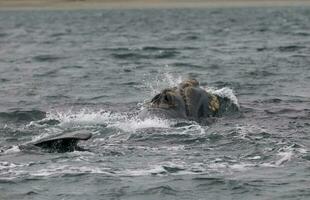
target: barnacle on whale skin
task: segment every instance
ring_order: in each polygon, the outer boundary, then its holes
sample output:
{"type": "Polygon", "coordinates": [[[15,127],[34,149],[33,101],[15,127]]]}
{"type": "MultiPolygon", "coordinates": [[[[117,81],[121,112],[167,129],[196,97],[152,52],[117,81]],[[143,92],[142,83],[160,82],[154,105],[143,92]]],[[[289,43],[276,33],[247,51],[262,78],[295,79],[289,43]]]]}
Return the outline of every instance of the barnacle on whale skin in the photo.
{"type": "Polygon", "coordinates": [[[210,94],[210,98],[211,98],[209,102],[209,110],[210,108],[213,112],[217,112],[218,111],[220,107],[220,103],[217,96],[213,95],[214,94],[210,94]]]}

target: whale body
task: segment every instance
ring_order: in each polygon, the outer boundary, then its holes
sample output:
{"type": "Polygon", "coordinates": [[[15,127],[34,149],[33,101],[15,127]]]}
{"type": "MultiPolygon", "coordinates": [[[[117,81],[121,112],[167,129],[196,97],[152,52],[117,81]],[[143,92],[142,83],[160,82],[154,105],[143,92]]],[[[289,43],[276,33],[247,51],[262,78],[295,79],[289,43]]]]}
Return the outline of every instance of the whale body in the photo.
{"type": "MultiPolygon", "coordinates": [[[[145,107],[138,115],[138,118],[143,119],[148,118],[153,116],[162,118],[173,119],[191,120],[201,123],[210,123],[211,119],[215,117],[219,117],[229,113],[235,113],[239,111],[239,106],[232,101],[231,99],[208,92],[200,87],[198,81],[194,79],[184,81],[175,87],[165,89],[153,97],[149,103],[145,107]]],[[[76,131],[64,133],[47,137],[34,142],[31,142],[18,147],[23,150],[32,149],[42,149],[48,152],[59,152],[57,153],[70,152],[76,150],[85,150],[78,146],[78,142],[81,140],[89,140],[93,135],[87,130],[79,130],[81,131],[76,131]]]]}
{"type": "Polygon", "coordinates": [[[182,82],[178,86],[162,90],[159,94],[155,95],[151,100],[139,114],[138,116],[141,120],[149,117],[154,116],[162,118],[175,119],[182,119],[191,120],[199,122],[207,122],[211,118],[216,117],[220,117],[226,114],[231,113],[235,113],[239,111],[239,106],[230,99],[228,97],[224,97],[208,92],[200,87],[198,81],[194,79],[190,79],[182,82]]]}

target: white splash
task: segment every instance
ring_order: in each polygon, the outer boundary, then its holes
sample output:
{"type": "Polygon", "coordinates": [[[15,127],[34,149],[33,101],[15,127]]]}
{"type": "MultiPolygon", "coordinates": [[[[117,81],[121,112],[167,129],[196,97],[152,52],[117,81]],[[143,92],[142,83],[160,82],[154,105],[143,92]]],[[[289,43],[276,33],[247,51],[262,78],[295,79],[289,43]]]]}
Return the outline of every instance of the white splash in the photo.
{"type": "Polygon", "coordinates": [[[165,71],[164,73],[161,73],[157,76],[156,76],[154,80],[148,80],[144,81],[146,88],[150,90],[150,96],[153,96],[161,92],[162,89],[174,87],[181,83],[184,79],[183,77],[178,75],[174,75],[169,72],[165,71]]]}
{"type": "Polygon", "coordinates": [[[0,172],[2,170],[6,170],[10,168],[14,168],[18,167],[18,165],[10,162],[4,161],[2,162],[0,162],[0,172]]]}
{"type": "Polygon", "coordinates": [[[123,115],[118,113],[111,113],[113,112],[103,110],[95,111],[87,109],[81,109],[83,110],[75,111],[58,111],[48,112],[47,115],[47,119],[52,119],[60,121],[60,126],[65,127],[77,126],[98,125],[103,125],[108,124],[115,121],[122,120],[126,119],[126,116],[123,115]]]}
{"type": "Polygon", "coordinates": [[[292,151],[288,151],[286,152],[280,152],[279,151],[278,156],[280,156],[280,159],[275,162],[275,165],[278,166],[279,166],[285,163],[286,162],[290,161],[292,159],[293,155],[294,155],[292,151]]]}
{"type": "Polygon", "coordinates": [[[16,153],[21,151],[17,145],[15,145],[11,146],[8,150],[7,148],[3,153],[4,154],[9,154],[16,153]]]}
{"type": "Polygon", "coordinates": [[[213,170],[217,172],[228,172],[232,173],[237,171],[240,172],[249,170],[257,166],[256,164],[251,163],[243,162],[232,164],[225,162],[221,163],[213,163],[209,164],[209,170],[213,170]]]}
{"type": "Polygon", "coordinates": [[[292,160],[295,154],[296,153],[294,148],[291,146],[286,146],[282,148],[281,148],[276,155],[276,160],[267,163],[263,163],[262,166],[267,167],[279,167],[292,160]]]}
{"type": "Polygon", "coordinates": [[[261,156],[256,156],[247,158],[249,160],[260,160],[261,158],[261,156]]]}
{"type": "MultiPolygon", "coordinates": [[[[109,128],[110,127],[119,129],[126,132],[135,132],[136,130],[148,128],[169,128],[172,123],[168,120],[154,117],[141,120],[134,116],[130,116],[126,113],[114,113],[107,111],[102,110],[98,111],[94,111],[86,109],[75,111],[76,112],[70,111],[65,111],[67,112],[59,111],[50,112],[46,115],[48,119],[52,119],[60,121],[59,126],[63,128],[79,126],[90,126],[105,125],[109,128]]],[[[52,131],[57,133],[57,130],[52,131]]]]}
{"type": "Polygon", "coordinates": [[[240,107],[239,102],[238,104],[238,100],[233,90],[227,87],[221,88],[222,89],[217,89],[210,87],[206,87],[208,88],[203,88],[208,92],[209,92],[213,94],[215,94],[221,97],[226,97],[230,99],[233,103],[239,107],[240,107]]]}
{"type": "MultiPolygon", "coordinates": [[[[181,82],[185,80],[185,78],[179,75],[176,75],[171,73],[166,70],[165,72],[161,73],[160,72],[158,76],[156,76],[155,80],[151,81],[149,80],[145,80],[144,83],[146,86],[150,91],[150,95],[153,96],[157,94],[162,90],[166,88],[169,88],[174,87],[181,83],[181,82]]],[[[239,107],[240,107],[236,96],[231,88],[226,87],[218,89],[211,87],[203,88],[202,86],[202,89],[204,89],[208,92],[215,94],[221,97],[226,97],[230,99],[233,103],[239,107]]]]}
{"type": "Polygon", "coordinates": [[[125,120],[116,122],[109,125],[108,126],[108,127],[112,127],[120,129],[126,132],[134,132],[140,129],[153,128],[169,128],[170,126],[170,122],[167,120],[154,117],[152,118],[147,118],[143,120],[137,119],[136,118],[126,119],[125,120]]]}
{"type": "Polygon", "coordinates": [[[245,171],[249,169],[250,168],[252,168],[256,166],[255,164],[247,163],[242,163],[238,164],[234,164],[230,166],[231,169],[237,171],[245,171]]]}
{"type": "Polygon", "coordinates": [[[50,176],[57,176],[65,174],[82,174],[86,173],[95,174],[102,174],[111,175],[111,173],[107,172],[111,170],[108,168],[103,168],[91,166],[74,166],[64,165],[58,166],[60,165],[52,165],[47,168],[42,169],[35,171],[34,171],[31,173],[29,173],[33,176],[45,177],[50,176]]]}
{"type": "Polygon", "coordinates": [[[128,170],[130,169],[124,170],[125,171],[119,173],[119,175],[124,176],[144,176],[157,174],[156,175],[162,174],[166,172],[164,168],[160,165],[156,165],[158,166],[153,166],[152,168],[146,169],[132,169],[128,170]]]}

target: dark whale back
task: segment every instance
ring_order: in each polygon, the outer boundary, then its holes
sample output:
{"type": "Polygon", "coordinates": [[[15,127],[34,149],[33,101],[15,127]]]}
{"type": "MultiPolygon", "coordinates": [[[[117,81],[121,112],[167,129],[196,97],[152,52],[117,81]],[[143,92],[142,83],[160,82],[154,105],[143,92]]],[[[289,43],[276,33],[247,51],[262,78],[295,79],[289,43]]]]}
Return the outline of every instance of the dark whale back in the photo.
{"type": "Polygon", "coordinates": [[[92,137],[91,133],[85,130],[81,130],[79,131],[75,131],[62,134],[59,134],[40,139],[40,140],[23,145],[20,146],[21,149],[30,149],[33,147],[38,147],[48,152],[59,152],[57,153],[71,152],[77,150],[83,150],[82,148],[77,145],[80,140],[87,140],[92,137]]]}

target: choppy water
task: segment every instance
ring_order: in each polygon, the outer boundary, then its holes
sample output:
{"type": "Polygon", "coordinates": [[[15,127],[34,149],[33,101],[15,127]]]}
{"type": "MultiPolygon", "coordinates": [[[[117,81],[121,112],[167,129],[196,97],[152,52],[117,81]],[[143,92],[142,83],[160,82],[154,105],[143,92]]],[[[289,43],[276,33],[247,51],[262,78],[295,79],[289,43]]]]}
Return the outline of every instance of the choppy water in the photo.
{"type": "Polygon", "coordinates": [[[310,199],[310,193],[310,23],[310,8],[265,8],[134,10],[60,11],[0,11],[0,198],[1,199],[179,199],[310,199]],[[232,89],[237,97],[241,108],[242,117],[223,117],[210,126],[204,126],[191,122],[180,124],[172,120],[155,119],[137,120],[135,116],[145,102],[161,89],[175,84],[188,77],[199,79],[202,86],[227,92],[232,89]],[[80,144],[90,152],[73,152],[64,154],[20,151],[16,145],[64,131],[86,129],[95,135],[88,141],[80,144]]]}

